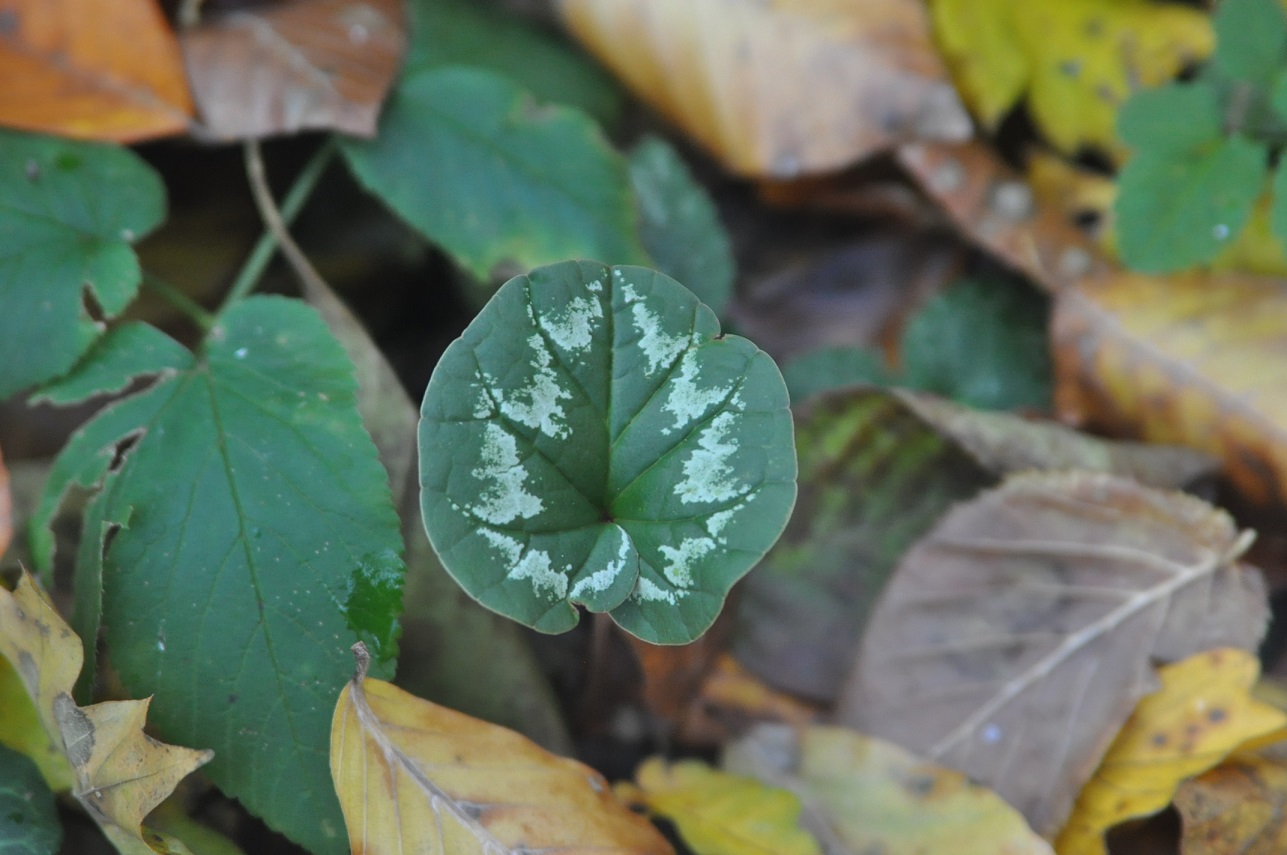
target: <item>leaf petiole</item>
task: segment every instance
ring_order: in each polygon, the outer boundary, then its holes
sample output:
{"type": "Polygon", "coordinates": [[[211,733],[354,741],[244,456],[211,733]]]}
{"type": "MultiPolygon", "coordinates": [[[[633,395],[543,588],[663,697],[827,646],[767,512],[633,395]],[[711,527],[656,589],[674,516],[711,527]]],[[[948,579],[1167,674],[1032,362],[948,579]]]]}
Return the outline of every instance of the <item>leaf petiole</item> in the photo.
{"type": "Polygon", "coordinates": [[[150,273],[143,273],[142,285],[149,290],[164,299],[190,319],[200,328],[203,333],[209,330],[214,324],[215,316],[174,285],[150,273]]]}

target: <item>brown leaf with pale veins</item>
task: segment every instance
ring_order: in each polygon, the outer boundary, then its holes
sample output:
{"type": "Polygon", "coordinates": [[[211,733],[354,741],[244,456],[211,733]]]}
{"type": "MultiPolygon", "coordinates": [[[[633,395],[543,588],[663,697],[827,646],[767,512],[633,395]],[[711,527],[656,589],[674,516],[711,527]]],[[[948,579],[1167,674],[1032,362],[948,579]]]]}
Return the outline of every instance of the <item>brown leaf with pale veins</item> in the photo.
{"type": "Polygon", "coordinates": [[[925,143],[904,145],[896,152],[900,162],[932,198],[940,203],[957,227],[971,240],[1048,291],[1057,292],[1086,276],[1105,269],[1107,264],[1092,241],[1059,209],[1036,196],[1024,178],[1003,163],[993,149],[979,141],[955,145],[925,143]]]}
{"type": "Polygon", "coordinates": [[[569,29],[636,92],[712,152],[730,169],[741,174],[785,178],[842,167],[902,142],[915,139],[961,140],[971,136],[971,125],[930,36],[927,14],[920,0],[789,0],[767,3],[750,0],[561,0],[560,7],[569,29]]]}
{"type": "Polygon", "coordinates": [[[1064,419],[1150,440],[1185,444],[1214,454],[1245,498],[1255,504],[1287,503],[1287,398],[1282,393],[1287,375],[1287,293],[1281,281],[1242,275],[1200,273],[1162,278],[1124,272],[1087,282],[1058,296],[1052,325],[1057,406],[1064,419]]]}
{"type": "Polygon", "coordinates": [[[186,131],[192,108],[177,44],[155,0],[0,0],[0,97],[0,125],[81,138],[132,142],[186,131]]]}
{"type": "Polygon", "coordinates": [[[1152,663],[1175,661],[1221,645],[1255,650],[1269,615],[1260,573],[1237,562],[1251,536],[1238,532],[1228,515],[1188,495],[1154,490],[1106,474],[1021,474],[952,511],[905,555],[871,619],[837,715],[839,720],[957,769],[992,788],[1022,811],[1037,831],[1049,836],[1060,828],[1074,800],[1139,699],[1157,687],[1152,663]]]}
{"type": "Polygon", "coordinates": [[[150,700],[111,701],[79,708],[70,694],[83,662],[82,643],[26,572],[13,594],[0,587],[0,654],[14,666],[36,708],[40,723],[56,744],[60,745],[77,782],[72,792],[120,852],[129,855],[154,855],[140,826],[147,814],[173,792],[179,781],[212,758],[214,753],[164,744],[150,738],[143,732],[150,700]]]}
{"type": "Polygon", "coordinates": [[[362,643],[353,646],[359,662],[357,673],[341,692],[332,724],[331,768],[355,855],[391,853],[518,855],[534,852],[562,855],[674,855],[670,846],[647,821],[618,803],[601,775],[577,761],[551,754],[519,734],[420,699],[388,683],[365,677],[368,656],[362,643]]]}
{"type": "Polygon", "coordinates": [[[220,140],[264,137],[310,129],[331,129],[362,137],[374,137],[380,108],[398,69],[405,47],[402,3],[397,0],[288,0],[240,7],[210,14],[202,23],[181,33],[183,54],[206,134],[220,140]]]}

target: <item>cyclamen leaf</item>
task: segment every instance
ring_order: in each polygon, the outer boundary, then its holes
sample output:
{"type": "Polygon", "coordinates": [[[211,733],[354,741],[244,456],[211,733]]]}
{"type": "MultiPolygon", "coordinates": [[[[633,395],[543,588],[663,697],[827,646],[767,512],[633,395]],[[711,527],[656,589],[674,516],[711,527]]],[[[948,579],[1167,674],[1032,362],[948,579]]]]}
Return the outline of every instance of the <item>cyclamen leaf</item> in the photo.
{"type": "Polygon", "coordinates": [[[62,828],[58,818],[54,796],[43,779],[37,766],[28,758],[0,744],[0,853],[7,855],[45,855],[58,851],[62,838],[62,828]]]}
{"type": "Polygon", "coordinates": [[[218,752],[209,777],[272,825],[316,853],[344,852],[343,825],[326,773],[326,738],[333,698],[350,672],[349,644],[360,638],[386,659],[379,668],[387,673],[394,650],[401,572],[398,525],[385,476],[356,409],[352,366],[315,312],[296,301],[261,296],[243,301],[224,312],[189,368],[162,376],[150,389],[110,406],[81,430],[55,464],[49,492],[55,498],[68,483],[102,484],[86,514],[93,524],[79,562],[90,576],[101,560],[104,624],[113,662],[127,688],[156,694],[153,721],[158,733],[176,741],[208,744],[218,752]],[[128,449],[117,442],[126,434],[137,439],[128,449]],[[104,552],[103,545],[113,526],[120,526],[104,552]]]}
{"type": "Polygon", "coordinates": [[[0,399],[66,372],[102,332],[102,325],[92,320],[84,304],[87,295],[107,319],[117,316],[134,297],[141,277],[137,258],[129,245],[155,228],[164,218],[165,190],[158,175],[134,153],[116,146],[72,141],[0,130],[0,291],[0,366],[0,399]]]}
{"type": "Polygon", "coordinates": [[[412,72],[402,79],[384,109],[379,136],[371,141],[344,139],[341,147],[357,179],[427,238],[435,242],[478,277],[485,279],[498,264],[510,263],[525,268],[570,257],[589,257],[611,262],[642,263],[647,257],[639,241],[627,166],[587,115],[562,106],[538,106],[520,87],[496,73],[463,67],[430,68],[412,72]]]}
{"type": "Polygon", "coordinates": [[[1222,71],[1236,79],[1255,83],[1268,84],[1282,67],[1287,57],[1287,16],[1278,0],[1223,0],[1212,19],[1217,40],[1214,64],[1222,71]]]}
{"type": "Polygon", "coordinates": [[[574,604],[609,614],[628,631],[652,643],[688,643],[712,624],[730,587],[761,557],[782,531],[794,501],[796,467],[786,389],[773,361],[744,338],[721,334],[714,314],[678,283],[648,269],[566,261],[509,281],[443,355],[425,394],[420,431],[422,506],[426,529],[448,572],[481,604],[544,632],[567,631],[579,620],[574,604]]]}

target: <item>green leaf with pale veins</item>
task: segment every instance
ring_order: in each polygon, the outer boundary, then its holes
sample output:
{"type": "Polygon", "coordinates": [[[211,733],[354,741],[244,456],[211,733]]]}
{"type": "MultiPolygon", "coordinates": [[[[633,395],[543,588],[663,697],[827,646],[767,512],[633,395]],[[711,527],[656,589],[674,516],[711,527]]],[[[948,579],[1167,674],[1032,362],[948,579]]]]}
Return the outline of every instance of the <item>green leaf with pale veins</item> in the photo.
{"type": "Polygon", "coordinates": [[[411,72],[401,80],[383,110],[379,135],[375,140],[342,139],[342,151],[358,180],[415,228],[483,280],[499,265],[516,265],[523,269],[569,257],[591,258],[614,263],[641,263],[648,259],[637,235],[637,222],[627,165],[588,116],[568,107],[538,105],[520,86],[493,72],[461,67],[430,68],[411,72]]]}
{"type": "Polygon", "coordinates": [[[0,855],[50,855],[58,851],[62,837],[62,828],[57,815],[54,798],[35,763],[22,754],[0,745],[0,855]]]}
{"type": "Polygon", "coordinates": [[[715,315],[673,279],[643,268],[568,262],[539,269],[505,284],[439,361],[425,396],[420,431],[422,506],[427,532],[449,573],[481,604],[544,632],[566,631],[578,622],[577,605],[608,614],[625,629],[652,643],[687,643],[701,634],[717,616],[729,589],[777,539],[794,503],[796,467],[786,389],[773,361],[746,339],[721,333],[715,315]]]}
{"type": "Polygon", "coordinates": [[[687,284],[697,297],[719,315],[723,314],[732,295],[735,268],[730,242],[713,203],[704,190],[692,177],[685,163],[673,147],[659,137],[647,137],[630,152],[630,174],[640,213],[640,233],[643,244],[658,268],[673,278],[687,284]]]}
{"type": "Polygon", "coordinates": [[[379,670],[388,674],[395,649],[401,583],[400,539],[387,481],[356,408],[352,365],[315,312],[294,300],[257,296],[227,309],[187,368],[162,373],[152,386],[109,407],[77,433],[55,464],[42,508],[45,514],[69,484],[101,485],[85,516],[93,522],[78,563],[92,565],[80,577],[91,578],[101,560],[103,622],[113,663],[130,693],[155,695],[150,723],[168,741],[211,746],[217,753],[207,772],[216,783],[269,823],[315,853],[345,853],[344,825],[329,779],[327,749],[333,700],[352,670],[350,645],[360,638],[383,659],[379,670]]]}
{"type": "Polygon", "coordinates": [[[156,227],[165,216],[165,194],[161,180],[151,168],[129,150],[113,145],[70,141],[0,129],[0,307],[0,399],[66,372],[102,332],[102,325],[92,318],[86,302],[107,319],[119,315],[136,295],[140,279],[138,260],[130,245],[156,227]]]}

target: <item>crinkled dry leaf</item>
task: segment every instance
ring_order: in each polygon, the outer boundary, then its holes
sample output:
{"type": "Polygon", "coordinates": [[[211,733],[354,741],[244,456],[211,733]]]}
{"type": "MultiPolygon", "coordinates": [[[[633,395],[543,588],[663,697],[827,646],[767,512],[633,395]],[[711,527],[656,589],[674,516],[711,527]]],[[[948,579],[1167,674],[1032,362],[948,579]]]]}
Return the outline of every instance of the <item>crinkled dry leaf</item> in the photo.
{"type": "Polygon", "coordinates": [[[1063,825],[1075,798],[1139,699],[1154,689],[1153,661],[1171,662],[1220,645],[1255,650],[1269,613],[1259,572],[1236,561],[1250,539],[1237,531],[1228,515],[1186,494],[1157,491],[1117,477],[1088,473],[1022,474],[950,512],[906,555],[874,611],[838,711],[838,721],[893,741],[963,772],[993,789],[1023,812],[1037,832],[1051,835],[1063,825]]]}
{"type": "Polygon", "coordinates": [[[145,816],[171,793],[180,780],[211,759],[213,753],[159,743],[143,733],[149,700],[105,702],[82,708],[74,704],[70,692],[82,665],[81,642],[25,572],[13,594],[0,587],[0,654],[15,667],[35,705],[41,725],[61,747],[76,779],[74,794],[122,854],[154,855],[140,826],[145,816]]]}
{"type": "Polygon", "coordinates": [[[519,734],[419,699],[388,683],[365,677],[368,655],[362,643],[353,646],[359,662],[357,673],[341,692],[334,715],[331,739],[331,769],[354,851],[366,855],[407,852],[504,855],[538,852],[554,855],[644,855],[673,855],[673,850],[647,821],[616,801],[603,777],[576,761],[551,754],[519,734]]]}
{"type": "Polygon", "coordinates": [[[69,3],[50,0],[0,0],[0,81],[0,125],[81,138],[131,142],[185,131],[192,109],[177,43],[156,0],[78,0],[69,3]]]}
{"type": "Polygon", "coordinates": [[[1117,155],[1124,151],[1114,131],[1117,108],[1138,88],[1160,85],[1211,51],[1214,39],[1208,16],[1196,9],[1145,0],[1063,0],[1051,3],[1002,0],[934,0],[931,4],[936,36],[966,100],[985,125],[994,128],[1026,92],[1029,111],[1039,128],[1057,147],[1070,154],[1087,144],[1117,155]]]}
{"type": "Polygon", "coordinates": [[[1187,855],[1278,855],[1287,850],[1287,753],[1278,746],[1259,753],[1235,755],[1214,769],[1181,785],[1173,803],[1181,816],[1181,854],[1187,855]]]}
{"type": "Polygon", "coordinates": [[[1057,208],[1036,197],[1024,179],[1004,164],[992,148],[978,141],[955,145],[924,143],[900,146],[897,154],[899,161],[932,197],[939,201],[953,221],[967,237],[1050,292],[1056,292],[1087,275],[1107,267],[1093,242],[1057,208]]]}
{"type": "Polygon", "coordinates": [[[397,0],[288,0],[214,11],[198,26],[185,30],[180,37],[184,57],[206,133],[219,140],[261,137],[321,128],[373,138],[380,107],[398,69],[405,47],[402,3],[397,0]]]}
{"type": "Polygon", "coordinates": [[[1287,293],[1279,281],[1246,276],[1199,273],[1161,278],[1123,272],[1110,277],[1087,281],[1060,294],[1051,326],[1057,378],[1056,403],[1065,420],[1091,425],[1151,441],[1179,443],[1206,451],[1221,459],[1226,473],[1250,502],[1267,504],[1287,502],[1287,399],[1280,393],[1287,381],[1287,365],[1280,356],[1287,347],[1287,293]]]}
{"type": "Polygon", "coordinates": [[[845,0],[793,0],[769,4],[750,0],[560,0],[564,18],[573,33],[636,92],[710,150],[731,170],[743,174],[782,177],[839,168],[899,143],[914,139],[961,140],[971,136],[970,122],[932,42],[926,13],[919,0],[883,0],[858,4],[845,0]]]}
{"type": "Polygon", "coordinates": [[[1259,661],[1248,651],[1226,648],[1203,652],[1157,670],[1162,688],[1141,700],[1090,780],[1081,791],[1072,814],[1056,841],[1060,855],[1105,855],[1104,832],[1126,819],[1150,815],[1168,805],[1182,781],[1213,767],[1247,741],[1280,731],[1287,725],[1287,715],[1249,694],[1259,672],[1259,661]]]}
{"type": "Polygon", "coordinates": [[[802,725],[821,720],[823,711],[821,707],[773,689],[748,672],[730,654],[722,654],[691,699],[676,735],[676,740],[686,745],[703,746],[723,746],[735,736],[743,734],[756,724],[771,723],[802,725]]]}
{"type": "Polygon", "coordinates": [[[952,853],[956,855],[1051,855],[1050,846],[1029,828],[1020,814],[997,795],[959,773],[924,760],[892,744],[844,728],[821,726],[794,729],[782,726],[763,726],[729,747],[724,759],[727,768],[794,791],[805,805],[805,824],[824,844],[829,855],[952,853]]]}
{"type": "Polygon", "coordinates": [[[753,778],[716,770],[697,760],[668,763],[657,756],[644,761],[636,773],[636,784],[617,787],[619,794],[631,801],[643,804],[652,812],[673,822],[689,848],[700,855],[820,855],[821,849],[817,841],[800,826],[801,806],[799,798],[788,790],[768,785],[753,778]]]}

